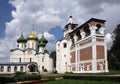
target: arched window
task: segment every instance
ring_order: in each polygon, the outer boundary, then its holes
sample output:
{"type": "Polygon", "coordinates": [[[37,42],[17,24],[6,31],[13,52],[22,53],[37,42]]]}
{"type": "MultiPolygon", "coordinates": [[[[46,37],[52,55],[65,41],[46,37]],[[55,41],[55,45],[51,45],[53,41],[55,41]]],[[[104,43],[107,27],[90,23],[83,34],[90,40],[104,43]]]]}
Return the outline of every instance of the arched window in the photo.
{"type": "Polygon", "coordinates": [[[32,42],[32,48],[34,48],[34,42],[32,42]]]}
{"type": "Polygon", "coordinates": [[[9,65],[7,68],[7,72],[11,72],[11,67],[9,65]]]}
{"type": "Polygon", "coordinates": [[[80,31],[77,31],[76,34],[78,38],[79,41],[81,38],[80,31]]]}
{"type": "Polygon", "coordinates": [[[97,30],[96,28],[96,33],[99,34],[99,30],[101,27],[101,25],[100,24],[96,24],[97,30]]]}
{"type": "Polygon", "coordinates": [[[42,59],[42,62],[44,62],[44,56],[42,59]]]}
{"type": "Polygon", "coordinates": [[[23,72],[23,66],[21,66],[20,69],[21,72],[23,72]]]}
{"type": "Polygon", "coordinates": [[[87,70],[90,70],[90,65],[88,63],[87,68],[87,70]]]}
{"type": "Polygon", "coordinates": [[[100,66],[100,70],[103,70],[103,64],[98,65],[100,66]]]}
{"type": "Polygon", "coordinates": [[[19,62],[21,63],[21,58],[19,58],[19,62]]]}
{"type": "Polygon", "coordinates": [[[86,36],[89,36],[90,35],[90,31],[89,26],[90,25],[86,24],[83,29],[86,34],[86,36]]]}
{"type": "Polygon", "coordinates": [[[17,70],[17,66],[14,67],[14,72],[18,71],[17,70]]]}
{"type": "Polygon", "coordinates": [[[32,60],[32,58],[30,58],[30,63],[32,60]]]}
{"type": "Polygon", "coordinates": [[[65,43],[63,43],[63,47],[66,48],[67,46],[67,44],[65,43]]]}
{"type": "Polygon", "coordinates": [[[1,70],[0,71],[3,72],[4,72],[4,66],[1,66],[1,70]]]}

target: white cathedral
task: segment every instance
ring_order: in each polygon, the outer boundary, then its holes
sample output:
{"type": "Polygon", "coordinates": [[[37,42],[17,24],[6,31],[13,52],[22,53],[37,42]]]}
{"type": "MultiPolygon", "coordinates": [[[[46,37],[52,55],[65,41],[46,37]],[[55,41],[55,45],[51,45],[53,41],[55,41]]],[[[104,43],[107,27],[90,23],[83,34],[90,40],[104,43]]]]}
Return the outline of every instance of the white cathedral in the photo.
{"type": "Polygon", "coordinates": [[[17,40],[17,44],[18,42],[17,48],[13,49],[11,49],[10,54],[10,63],[0,63],[0,73],[9,73],[22,72],[31,73],[36,72],[41,73],[46,72],[50,73],[48,72],[53,72],[53,60],[50,56],[49,52],[45,49],[46,45],[48,42],[46,38],[45,38],[43,34],[42,35],[40,39],[37,38],[39,37],[35,34],[34,30],[26,37],[28,38],[24,38],[23,33],[17,40]]]}

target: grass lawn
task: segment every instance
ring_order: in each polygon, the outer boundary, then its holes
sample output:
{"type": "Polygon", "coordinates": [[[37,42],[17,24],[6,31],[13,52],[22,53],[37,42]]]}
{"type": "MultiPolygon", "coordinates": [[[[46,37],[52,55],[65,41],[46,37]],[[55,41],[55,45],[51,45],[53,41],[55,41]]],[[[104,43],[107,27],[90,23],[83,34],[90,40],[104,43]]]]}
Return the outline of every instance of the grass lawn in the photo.
{"type": "Polygon", "coordinates": [[[120,82],[116,82],[102,81],[90,81],[86,80],[88,81],[84,80],[72,80],[66,79],[62,79],[60,80],[52,81],[41,83],[38,84],[120,84],[120,82]]]}

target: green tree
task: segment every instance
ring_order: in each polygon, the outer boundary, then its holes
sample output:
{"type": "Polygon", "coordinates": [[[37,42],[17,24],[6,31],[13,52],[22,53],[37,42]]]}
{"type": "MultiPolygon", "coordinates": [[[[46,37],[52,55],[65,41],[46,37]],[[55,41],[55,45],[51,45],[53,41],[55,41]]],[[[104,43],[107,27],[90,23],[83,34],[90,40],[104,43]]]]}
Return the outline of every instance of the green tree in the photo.
{"type": "Polygon", "coordinates": [[[109,65],[111,69],[120,70],[120,25],[119,23],[113,32],[113,45],[111,47],[110,51],[108,53],[109,56],[108,57],[109,65]]]}

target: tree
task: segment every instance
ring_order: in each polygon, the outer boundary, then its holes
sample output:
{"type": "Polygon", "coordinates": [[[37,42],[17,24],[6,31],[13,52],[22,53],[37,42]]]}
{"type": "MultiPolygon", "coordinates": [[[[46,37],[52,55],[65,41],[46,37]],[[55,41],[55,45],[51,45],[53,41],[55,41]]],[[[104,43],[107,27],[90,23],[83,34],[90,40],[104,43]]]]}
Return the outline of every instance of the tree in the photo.
{"type": "Polygon", "coordinates": [[[113,32],[113,44],[109,52],[108,53],[108,62],[111,69],[120,70],[120,25],[119,23],[113,32]]]}

